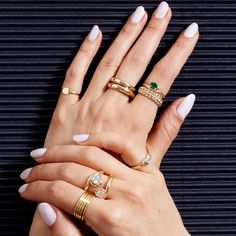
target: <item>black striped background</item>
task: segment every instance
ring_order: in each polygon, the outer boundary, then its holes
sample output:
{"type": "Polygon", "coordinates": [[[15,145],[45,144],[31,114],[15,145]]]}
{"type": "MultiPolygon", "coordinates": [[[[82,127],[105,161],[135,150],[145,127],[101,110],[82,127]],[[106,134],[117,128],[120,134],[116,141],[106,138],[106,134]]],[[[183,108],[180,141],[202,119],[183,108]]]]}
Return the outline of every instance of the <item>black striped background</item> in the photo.
{"type": "MultiPolygon", "coordinates": [[[[21,199],[18,195],[18,186],[23,183],[19,179],[20,172],[25,168],[31,166],[33,162],[29,157],[29,151],[42,145],[52,112],[56,102],[65,71],[83,39],[93,25],[98,24],[103,31],[104,37],[101,49],[92,68],[94,68],[104,52],[123,24],[135,7],[142,4],[150,14],[157,5],[158,1],[129,1],[121,0],[111,1],[47,0],[43,1],[25,0],[0,1],[0,184],[0,235],[27,235],[35,204],[29,203],[21,199]]],[[[196,94],[197,100],[193,110],[187,119],[177,139],[166,156],[162,168],[171,191],[183,217],[185,223],[192,235],[236,235],[236,165],[236,136],[236,99],[235,95],[236,89],[236,0],[173,0],[169,2],[173,10],[173,19],[160,47],[158,53],[152,61],[151,66],[162,56],[181,30],[193,21],[199,22],[201,37],[196,49],[175,83],[166,101],[165,106],[174,99],[192,92],[196,94]]],[[[92,71],[87,78],[88,83],[92,71]]]]}

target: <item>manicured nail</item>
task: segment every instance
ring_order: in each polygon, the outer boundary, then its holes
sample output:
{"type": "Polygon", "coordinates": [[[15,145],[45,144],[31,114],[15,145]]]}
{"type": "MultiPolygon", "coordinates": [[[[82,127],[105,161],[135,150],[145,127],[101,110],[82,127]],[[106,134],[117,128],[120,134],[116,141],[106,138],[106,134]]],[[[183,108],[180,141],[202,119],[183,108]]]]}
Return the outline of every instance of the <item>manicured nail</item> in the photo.
{"type": "Polygon", "coordinates": [[[20,178],[24,180],[27,179],[32,169],[33,168],[27,168],[29,169],[25,169],[20,175],[20,178]]]}
{"type": "Polygon", "coordinates": [[[179,105],[177,109],[177,113],[183,118],[181,119],[185,119],[187,115],[188,115],[192,108],[194,104],[196,98],[194,94],[189,94],[191,95],[186,96],[183,100],[179,105]]]}
{"type": "Polygon", "coordinates": [[[31,157],[36,159],[43,156],[47,150],[47,148],[41,148],[31,151],[30,155],[31,157]]]}
{"type": "Polygon", "coordinates": [[[154,16],[159,19],[163,19],[167,13],[169,8],[169,6],[167,2],[164,1],[160,3],[156,11],[154,16]]]}
{"type": "Polygon", "coordinates": [[[99,30],[100,31],[98,26],[96,25],[94,25],[88,36],[88,39],[91,41],[95,41],[99,34],[99,30]]]}
{"type": "Polygon", "coordinates": [[[77,135],[73,136],[73,140],[76,142],[81,142],[86,141],[89,137],[91,135],[87,134],[80,134],[82,135],[77,135]]]}
{"type": "Polygon", "coordinates": [[[198,25],[197,23],[193,23],[187,27],[184,32],[184,36],[188,38],[192,38],[194,35],[195,37],[195,35],[198,31],[198,25]]]}
{"type": "Polygon", "coordinates": [[[25,184],[21,186],[18,191],[20,192],[18,193],[23,193],[26,189],[28,185],[29,184],[25,184]]]}
{"type": "Polygon", "coordinates": [[[50,226],[54,224],[56,220],[56,214],[52,207],[47,203],[40,203],[37,208],[38,208],[38,210],[41,216],[47,225],[50,226]]]}
{"type": "Polygon", "coordinates": [[[132,15],[131,18],[131,22],[135,24],[140,23],[145,13],[145,10],[143,6],[138,6],[140,7],[137,7],[135,11],[132,15]]]}

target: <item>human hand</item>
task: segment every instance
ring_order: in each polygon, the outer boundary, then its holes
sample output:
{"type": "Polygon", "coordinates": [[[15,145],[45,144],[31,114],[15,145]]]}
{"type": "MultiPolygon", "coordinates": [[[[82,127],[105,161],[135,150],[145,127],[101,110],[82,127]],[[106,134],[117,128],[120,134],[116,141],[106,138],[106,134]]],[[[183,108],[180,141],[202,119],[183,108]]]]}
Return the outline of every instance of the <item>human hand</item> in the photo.
{"type": "MultiPolygon", "coordinates": [[[[72,215],[74,211],[75,204],[84,191],[88,177],[98,171],[105,171],[102,175],[103,182],[100,187],[105,188],[110,176],[114,177],[108,193],[107,199],[94,198],[86,210],[85,215],[85,221],[97,234],[106,236],[139,235],[180,236],[189,235],[183,224],[180,216],[167,188],[164,177],[158,169],[152,164],[143,168],[139,171],[130,168],[116,159],[106,152],[94,146],[87,146],[87,144],[94,144],[99,146],[101,143],[114,153],[120,153],[120,143],[124,141],[129,142],[121,136],[113,133],[106,133],[106,139],[103,138],[104,132],[91,135],[88,140],[79,146],[73,145],[65,145],[55,146],[47,149],[43,155],[37,156],[36,161],[41,164],[29,170],[25,179],[27,183],[20,188],[21,196],[26,199],[40,202],[48,202],[54,206],[54,210],[44,203],[42,203],[40,207],[44,206],[47,212],[51,211],[47,217],[48,221],[58,225],[61,220],[55,207],[59,208],[72,215]]],[[[133,145],[132,149],[127,153],[122,153],[123,156],[134,155],[133,159],[140,158],[141,147],[133,145]]],[[[50,229],[53,235],[76,235],[76,225],[74,234],[67,234],[67,228],[60,227],[60,233],[55,234],[56,228],[52,226],[50,229]]],[[[94,193],[96,188],[89,188],[89,191],[94,193]]],[[[123,150],[129,150],[125,146],[123,150]]]]}
{"type": "MultiPolygon", "coordinates": [[[[143,29],[147,19],[147,15],[141,6],[136,11],[129,19],[108,51],[103,58],[94,74],[89,87],[82,98],[78,101],[77,97],[73,95],[67,96],[61,95],[52,119],[45,142],[45,148],[57,144],[67,144],[72,143],[72,136],[75,134],[86,134],[101,131],[111,131],[120,133],[126,137],[135,141],[141,145],[145,145],[149,133],[149,144],[155,147],[155,153],[154,160],[158,166],[161,159],[172,140],[169,138],[171,133],[177,134],[177,127],[183,120],[193,103],[193,96],[184,104],[189,106],[182,110],[182,116],[176,116],[176,112],[165,115],[167,121],[156,123],[150,134],[157,108],[151,101],[139,95],[130,103],[124,95],[109,89],[105,91],[108,80],[116,74],[121,78],[128,78],[125,80],[135,86],[143,74],[165,31],[171,16],[171,10],[167,7],[163,8],[167,4],[162,4],[162,8],[154,13],[149,23],[135,44],[133,44],[143,29]],[[122,112],[129,111],[129,114],[122,112]],[[158,148],[157,141],[160,144],[158,148]],[[171,114],[175,114],[173,118],[171,114]],[[169,140],[167,143],[165,139],[169,140]]],[[[146,80],[158,82],[162,91],[166,94],[177,75],[193,49],[198,38],[198,33],[196,25],[191,25],[180,36],[176,42],[167,54],[154,68],[146,80]]],[[[71,65],[67,71],[64,86],[68,87],[76,91],[80,92],[86,72],[100,45],[102,36],[101,32],[96,26],[85,40],[71,65]]],[[[32,235],[47,235],[42,229],[43,225],[38,223],[38,230],[32,231],[32,235]]],[[[127,164],[134,165],[134,160],[127,160],[127,164]]],[[[177,100],[173,108],[180,104],[180,100],[177,100]]],[[[33,222],[32,229],[38,221],[36,216],[36,221],[33,222]]]]}

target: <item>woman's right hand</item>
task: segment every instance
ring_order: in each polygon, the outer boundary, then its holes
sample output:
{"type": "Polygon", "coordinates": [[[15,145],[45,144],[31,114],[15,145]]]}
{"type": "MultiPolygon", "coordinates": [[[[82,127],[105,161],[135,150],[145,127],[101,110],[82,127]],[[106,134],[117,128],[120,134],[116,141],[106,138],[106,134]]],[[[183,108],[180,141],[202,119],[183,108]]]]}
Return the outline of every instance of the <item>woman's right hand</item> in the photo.
{"type": "MultiPolygon", "coordinates": [[[[150,60],[157,48],[171,17],[171,11],[166,3],[161,3],[149,22],[143,32],[142,31],[147,20],[147,15],[145,11],[142,7],[137,8],[125,25],[101,61],[96,70],[89,86],[82,98],[78,101],[77,96],[71,95],[61,95],[54,113],[47,135],[45,142],[45,147],[60,144],[69,144],[73,143],[72,136],[76,134],[88,134],[100,131],[116,132],[142,146],[147,145],[147,150],[152,149],[155,164],[159,166],[161,160],[173,139],[177,134],[179,128],[194,102],[194,96],[192,95],[184,99],[179,99],[172,104],[172,108],[165,112],[159,122],[154,125],[154,121],[157,110],[156,105],[146,98],[138,94],[132,102],[128,102],[128,98],[124,95],[115,91],[105,88],[110,78],[116,75],[127,82],[136,85],[142,76],[150,60]]],[[[179,37],[176,42],[163,59],[157,63],[150,74],[147,79],[148,82],[153,81],[158,83],[163,93],[167,94],[173,82],[187,59],[191,53],[198,39],[198,30],[196,24],[191,24],[179,37]]],[[[88,37],[86,38],[71,65],[67,71],[64,86],[76,91],[80,92],[82,87],[84,77],[101,43],[102,35],[98,27],[94,27],[88,37]]],[[[43,231],[43,227],[37,215],[31,229],[31,235],[47,235],[46,231],[43,231]]],[[[133,159],[126,159],[128,165],[132,166],[136,164],[133,159]]]]}

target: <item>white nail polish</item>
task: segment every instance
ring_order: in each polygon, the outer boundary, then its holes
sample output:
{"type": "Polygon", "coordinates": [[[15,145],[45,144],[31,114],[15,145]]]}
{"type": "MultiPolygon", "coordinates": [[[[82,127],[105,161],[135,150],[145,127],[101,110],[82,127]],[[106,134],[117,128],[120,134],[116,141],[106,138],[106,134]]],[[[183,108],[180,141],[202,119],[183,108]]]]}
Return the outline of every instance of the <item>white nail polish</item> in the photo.
{"type": "Polygon", "coordinates": [[[20,178],[24,180],[27,179],[32,169],[33,168],[27,168],[29,169],[25,169],[20,175],[20,178]]]}
{"type": "Polygon", "coordinates": [[[196,98],[194,94],[189,94],[191,95],[186,96],[183,100],[179,105],[177,109],[177,113],[183,118],[181,119],[185,119],[187,115],[188,115],[192,108],[194,104],[196,98]]]}
{"type": "Polygon", "coordinates": [[[47,148],[41,148],[31,151],[30,155],[31,157],[36,159],[43,156],[47,150],[47,148]]]}
{"type": "Polygon", "coordinates": [[[135,11],[131,16],[131,22],[135,24],[140,23],[145,13],[145,10],[143,6],[138,6],[140,7],[137,7],[135,11]]]}
{"type": "Polygon", "coordinates": [[[82,135],[77,135],[73,136],[73,140],[76,142],[81,142],[86,141],[89,137],[91,135],[87,134],[80,134],[82,135]]]}
{"type": "Polygon", "coordinates": [[[53,225],[55,223],[56,219],[56,214],[52,207],[47,203],[40,203],[37,208],[38,208],[38,210],[45,223],[49,226],[53,225]]]}
{"type": "Polygon", "coordinates": [[[166,15],[168,11],[169,7],[168,3],[164,1],[160,3],[154,15],[155,17],[159,19],[163,19],[166,15]]]}
{"type": "Polygon", "coordinates": [[[191,38],[195,36],[195,35],[198,31],[198,25],[197,23],[193,23],[187,27],[184,32],[184,36],[188,38],[191,38]]]}
{"type": "Polygon", "coordinates": [[[100,31],[98,26],[96,25],[94,25],[88,36],[88,39],[91,41],[95,41],[97,38],[99,34],[99,30],[100,31]]]}
{"type": "Polygon", "coordinates": [[[23,193],[26,189],[28,185],[29,184],[25,184],[21,186],[20,187],[18,191],[20,192],[18,193],[23,193]]]}

